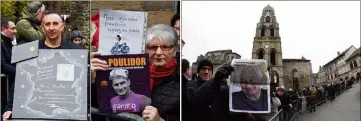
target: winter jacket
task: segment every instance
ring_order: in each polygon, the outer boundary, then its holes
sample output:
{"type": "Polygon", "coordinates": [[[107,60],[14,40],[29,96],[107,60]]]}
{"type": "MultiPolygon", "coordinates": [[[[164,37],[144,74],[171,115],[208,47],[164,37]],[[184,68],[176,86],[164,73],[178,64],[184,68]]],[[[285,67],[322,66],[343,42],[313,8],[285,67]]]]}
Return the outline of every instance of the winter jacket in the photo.
{"type": "Polygon", "coordinates": [[[290,99],[293,103],[294,102],[298,100],[298,97],[296,93],[295,92],[291,92],[289,93],[290,95],[290,99]]]}
{"type": "Polygon", "coordinates": [[[216,77],[206,82],[204,81],[189,81],[192,83],[188,84],[187,83],[188,99],[190,104],[192,108],[189,110],[192,111],[192,120],[189,121],[228,121],[230,120],[229,109],[229,87],[224,83],[219,83],[222,81],[214,81],[216,80],[220,80],[216,77]]]}
{"type": "Polygon", "coordinates": [[[196,102],[197,98],[201,98],[195,95],[198,95],[199,87],[203,85],[206,81],[201,79],[200,77],[197,77],[193,80],[188,81],[187,85],[186,86],[187,92],[186,97],[189,101],[190,105],[190,109],[187,109],[189,110],[185,112],[190,112],[191,118],[193,118],[189,120],[195,121],[198,120],[211,120],[210,118],[211,112],[210,107],[211,109],[211,103],[206,103],[199,105],[201,103],[196,102]]]}
{"type": "Polygon", "coordinates": [[[2,34],[1,33],[1,38],[3,42],[1,44],[1,71],[2,73],[10,76],[11,75],[15,76],[15,71],[16,67],[15,64],[11,64],[12,48],[13,46],[11,42],[12,40],[4,35],[2,34]]]}
{"type": "Polygon", "coordinates": [[[277,97],[280,99],[281,103],[280,109],[281,108],[285,110],[289,109],[290,108],[290,104],[291,102],[289,97],[288,94],[284,93],[285,94],[281,96],[277,94],[276,93],[276,97],[277,97]]]}
{"type": "Polygon", "coordinates": [[[187,94],[187,83],[191,80],[188,80],[183,74],[182,77],[182,88],[181,86],[182,90],[182,120],[185,121],[189,121],[191,117],[191,113],[190,111],[191,107],[188,101],[187,94]]]}
{"type": "Polygon", "coordinates": [[[21,14],[23,15],[19,18],[19,20],[16,24],[16,29],[17,31],[16,36],[19,45],[25,43],[37,40],[43,40],[45,39],[45,35],[42,28],[41,27],[41,21],[38,20],[34,17],[36,16],[32,14],[25,8],[24,8],[21,14]]]}
{"type": "Polygon", "coordinates": [[[1,40],[2,38],[1,47],[1,73],[4,74],[8,75],[8,85],[10,88],[8,97],[9,99],[6,104],[5,107],[4,111],[10,111],[12,110],[13,102],[12,104],[13,95],[14,87],[16,68],[16,64],[11,64],[12,48],[13,46],[11,42],[12,40],[4,35],[2,33],[1,36],[1,40]]]}
{"type": "Polygon", "coordinates": [[[151,94],[151,98],[152,102],[151,105],[158,109],[158,112],[160,116],[161,117],[166,121],[180,121],[180,74],[179,76],[180,71],[179,64],[178,64],[175,72],[171,75],[165,78],[160,84],[153,87],[151,94]]]}

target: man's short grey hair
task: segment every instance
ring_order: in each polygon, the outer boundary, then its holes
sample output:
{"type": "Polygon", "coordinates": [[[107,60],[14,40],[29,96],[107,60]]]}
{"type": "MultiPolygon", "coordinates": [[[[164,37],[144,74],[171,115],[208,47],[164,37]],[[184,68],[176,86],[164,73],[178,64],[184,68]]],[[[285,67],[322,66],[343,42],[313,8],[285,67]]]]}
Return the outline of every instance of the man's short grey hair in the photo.
{"type": "Polygon", "coordinates": [[[157,24],[152,26],[147,29],[146,40],[146,46],[148,46],[151,40],[156,39],[160,41],[170,41],[168,42],[175,46],[177,45],[177,43],[178,37],[176,32],[173,27],[169,26],[171,25],[163,24],[157,24]]]}

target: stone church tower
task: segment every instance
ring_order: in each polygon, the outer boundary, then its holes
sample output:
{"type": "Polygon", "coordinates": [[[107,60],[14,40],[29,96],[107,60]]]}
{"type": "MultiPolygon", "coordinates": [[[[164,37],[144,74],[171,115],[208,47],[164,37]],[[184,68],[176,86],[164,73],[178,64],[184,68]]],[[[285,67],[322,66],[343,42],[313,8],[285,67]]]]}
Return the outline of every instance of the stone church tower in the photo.
{"type": "Polygon", "coordinates": [[[270,70],[268,71],[270,72],[271,84],[275,85],[276,86],[282,86],[286,84],[284,84],[283,75],[283,64],[282,55],[281,40],[279,32],[279,25],[277,22],[274,9],[270,6],[268,5],[263,9],[262,14],[262,15],[256,29],[256,34],[254,38],[252,54],[252,59],[265,59],[270,70]]]}

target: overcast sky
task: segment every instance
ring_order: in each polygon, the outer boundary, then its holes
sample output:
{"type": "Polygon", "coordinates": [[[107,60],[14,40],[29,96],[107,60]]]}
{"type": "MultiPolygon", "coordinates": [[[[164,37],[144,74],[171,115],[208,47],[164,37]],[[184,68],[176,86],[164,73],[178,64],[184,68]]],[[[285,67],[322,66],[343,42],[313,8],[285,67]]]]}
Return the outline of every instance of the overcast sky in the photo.
{"type": "Polygon", "coordinates": [[[337,51],[342,52],[352,45],[359,49],[360,45],[360,1],[344,2],[339,2],[335,1],[327,2],[314,2],[298,1],[292,2],[274,1],[226,1],[222,2],[210,1],[205,2],[197,1],[182,1],[182,37],[186,43],[183,49],[183,58],[187,59],[192,63],[196,61],[198,55],[203,54],[209,51],[224,49],[231,49],[235,52],[241,55],[243,59],[251,59],[253,39],[256,31],[256,26],[260,19],[263,8],[269,4],[274,9],[277,21],[279,24],[283,55],[283,59],[299,59],[303,56],[307,59],[311,60],[313,73],[318,72],[319,67],[327,63],[337,56],[337,51]]]}

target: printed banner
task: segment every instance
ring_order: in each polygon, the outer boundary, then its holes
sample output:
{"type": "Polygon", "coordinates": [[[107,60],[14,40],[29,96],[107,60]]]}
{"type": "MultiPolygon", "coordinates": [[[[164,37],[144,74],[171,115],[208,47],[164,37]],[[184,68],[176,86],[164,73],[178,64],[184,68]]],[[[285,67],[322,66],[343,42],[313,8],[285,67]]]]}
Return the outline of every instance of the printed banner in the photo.
{"type": "Polygon", "coordinates": [[[123,112],[140,113],[144,110],[145,106],[149,106],[151,102],[150,98],[150,94],[149,67],[149,54],[134,54],[132,55],[119,55],[99,56],[98,58],[106,61],[111,68],[106,71],[97,71],[96,75],[96,83],[98,91],[98,108],[100,112],[107,113],[119,113],[123,112]]]}

